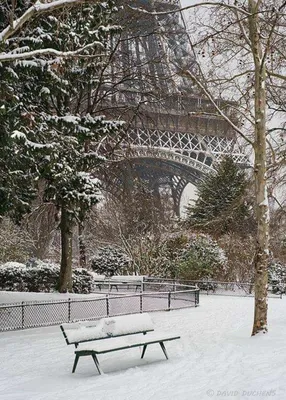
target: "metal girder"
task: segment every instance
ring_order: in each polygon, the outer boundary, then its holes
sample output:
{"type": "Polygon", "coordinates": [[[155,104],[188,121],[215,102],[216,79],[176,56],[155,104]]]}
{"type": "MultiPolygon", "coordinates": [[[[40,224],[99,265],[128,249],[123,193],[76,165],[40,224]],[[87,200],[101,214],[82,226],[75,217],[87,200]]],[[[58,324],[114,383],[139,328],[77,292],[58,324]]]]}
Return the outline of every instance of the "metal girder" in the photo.
{"type": "MultiPolygon", "coordinates": [[[[191,81],[179,75],[177,66],[194,71],[197,67],[182,12],[167,12],[180,9],[180,0],[133,0],[133,10],[125,6],[124,14],[119,17],[123,27],[121,44],[110,69],[110,88],[114,82],[123,82],[115,85],[116,91],[103,102],[108,111],[110,105],[111,111],[106,113],[108,118],[122,118],[121,110],[125,110],[123,114],[128,122],[128,127],[123,138],[117,143],[110,137],[103,139],[97,149],[100,154],[112,154],[113,162],[108,169],[107,175],[112,175],[106,181],[106,186],[120,197],[120,192],[131,186],[133,178],[139,178],[151,188],[166,186],[170,188],[176,214],[179,214],[180,201],[184,189],[188,183],[195,184],[206,174],[213,170],[213,163],[221,161],[224,156],[231,156],[237,164],[244,166],[249,165],[248,159],[239,149],[234,131],[224,119],[215,115],[216,109],[212,103],[195,90],[191,81]],[[152,11],[164,11],[160,14],[144,13],[135,10],[140,7],[152,11]]],[[[216,104],[223,106],[225,114],[231,116],[228,105],[219,99],[216,104]]],[[[130,4],[125,0],[119,0],[119,4],[130,4]]],[[[109,90],[108,84],[105,90],[109,90]]]]}

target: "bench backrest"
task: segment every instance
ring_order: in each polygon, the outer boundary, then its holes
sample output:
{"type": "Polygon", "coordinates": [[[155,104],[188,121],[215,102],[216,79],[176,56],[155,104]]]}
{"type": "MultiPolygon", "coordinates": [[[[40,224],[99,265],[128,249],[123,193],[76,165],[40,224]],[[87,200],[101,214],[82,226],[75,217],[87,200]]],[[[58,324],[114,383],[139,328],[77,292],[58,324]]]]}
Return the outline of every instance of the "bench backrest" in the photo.
{"type": "Polygon", "coordinates": [[[141,314],[136,314],[105,318],[95,321],[81,321],[73,323],[66,323],[61,325],[60,327],[66,340],[67,344],[76,344],[93,340],[106,339],[111,337],[115,337],[148,332],[154,330],[153,324],[149,314],[145,313],[141,314]]]}

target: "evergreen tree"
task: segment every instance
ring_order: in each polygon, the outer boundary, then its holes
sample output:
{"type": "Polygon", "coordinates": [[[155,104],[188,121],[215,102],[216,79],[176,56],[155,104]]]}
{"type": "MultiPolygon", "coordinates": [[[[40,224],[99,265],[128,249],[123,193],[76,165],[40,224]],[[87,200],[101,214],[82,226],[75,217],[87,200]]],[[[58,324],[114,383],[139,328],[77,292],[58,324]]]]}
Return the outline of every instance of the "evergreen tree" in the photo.
{"type": "MultiPolygon", "coordinates": [[[[43,48],[52,48],[59,52],[73,52],[78,48],[82,49],[79,58],[61,58],[45,54],[40,58],[35,58],[2,65],[4,94],[1,98],[0,110],[4,110],[3,115],[4,136],[9,146],[9,152],[2,146],[1,152],[6,154],[3,163],[7,165],[9,174],[13,146],[18,146],[26,158],[19,160],[25,162],[25,168],[19,172],[19,178],[24,177],[23,172],[28,171],[28,160],[31,164],[31,174],[35,173],[34,180],[38,177],[45,181],[44,201],[54,202],[60,212],[60,224],[62,244],[61,272],[59,286],[60,291],[72,290],[71,269],[72,245],[72,231],[75,223],[84,219],[87,212],[98,200],[98,181],[92,177],[92,173],[102,161],[94,149],[94,144],[102,136],[116,132],[122,123],[107,120],[97,112],[94,94],[104,82],[102,71],[106,69],[111,49],[111,37],[120,28],[111,24],[111,16],[117,10],[112,0],[91,6],[84,3],[76,9],[72,9],[64,14],[60,11],[38,18],[6,42],[2,47],[15,47],[16,51],[39,50],[43,48]],[[13,96],[14,106],[9,103],[9,96],[13,96]]],[[[23,1],[21,12],[31,3],[23,1]]],[[[33,185],[31,180],[27,185],[30,191],[33,185]]],[[[16,160],[20,159],[16,151],[16,160]]]]}
{"type": "Polygon", "coordinates": [[[232,231],[237,231],[244,232],[245,228],[251,229],[253,220],[250,204],[246,198],[248,183],[246,172],[233,162],[231,157],[226,157],[221,163],[217,165],[215,171],[205,176],[202,181],[198,184],[197,189],[198,197],[194,205],[189,204],[187,208],[187,224],[193,228],[203,231],[218,235],[232,231]]]}
{"type": "MultiPolygon", "coordinates": [[[[0,178],[0,216],[9,215],[17,222],[21,219],[22,215],[30,210],[30,204],[36,193],[35,189],[36,171],[31,152],[26,149],[23,143],[16,143],[12,136],[13,132],[21,127],[24,127],[30,123],[25,112],[25,108],[21,99],[20,82],[19,76],[17,73],[18,65],[10,63],[0,63],[0,167],[1,171],[0,178]]],[[[12,7],[8,7],[8,3],[0,3],[0,32],[10,23],[9,18],[12,7]]],[[[31,1],[26,0],[14,2],[14,6],[13,14],[15,18],[20,16],[22,12],[26,10],[31,1]]],[[[12,40],[4,43],[0,41],[0,53],[4,53],[8,48],[14,52],[21,51],[21,47],[17,48],[16,43],[12,40]]]]}

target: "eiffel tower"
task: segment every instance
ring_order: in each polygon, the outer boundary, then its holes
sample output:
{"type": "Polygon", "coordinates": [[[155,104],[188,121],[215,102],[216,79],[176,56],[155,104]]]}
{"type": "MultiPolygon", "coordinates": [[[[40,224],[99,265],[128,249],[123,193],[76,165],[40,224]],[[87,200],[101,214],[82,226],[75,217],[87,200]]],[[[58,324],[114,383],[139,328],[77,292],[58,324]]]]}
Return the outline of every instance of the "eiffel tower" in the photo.
{"type": "MultiPolygon", "coordinates": [[[[188,79],[178,75],[177,65],[194,71],[197,67],[180,7],[180,0],[133,0],[131,9],[123,0],[124,11],[119,20],[124,27],[116,60],[112,65],[113,80],[119,83],[111,101],[114,107],[110,113],[111,117],[117,116],[127,121],[125,134],[119,144],[107,138],[100,145],[101,152],[106,153],[110,147],[115,148],[115,161],[112,169],[114,178],[110,185],[117,194],[131,187],[135,179],[139,179],[153,192],[159,194],[162,189],[168,189],[173,201],[174,212],[179,216],[182,194],[189,182],[196,185],[203,175],[213,170],[213,165],[227,155],[232,156],[236,163],[243,165],[248,164],[247,158],[239,149],[234,131],[224,119],[214,115],[215,107],[196,90],[188,79]],[[152,14],[153,10],[160,14],[152,14]]],[[[224,103],[226,114],[229,107],[224,103]]]]}

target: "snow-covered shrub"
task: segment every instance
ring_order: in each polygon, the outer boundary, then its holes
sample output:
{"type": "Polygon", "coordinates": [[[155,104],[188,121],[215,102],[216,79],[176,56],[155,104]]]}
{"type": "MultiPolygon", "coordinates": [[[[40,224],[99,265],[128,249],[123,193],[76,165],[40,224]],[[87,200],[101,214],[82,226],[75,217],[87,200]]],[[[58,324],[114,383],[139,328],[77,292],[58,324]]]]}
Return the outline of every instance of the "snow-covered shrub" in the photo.
{"type": "Polygon", "coordinates": [[[0,267],[0,286],[2,290],[15,291],[42,292],[48,292],[55,289],[59,274],[59,267],[53,264],[39,263],[27,263],[27,265],[13,262],[8,262],[0,267]]]}
{"type": "Polygon", "coordinates": [[[113,246],[107,246],[103,247],[100,247],[92,258],[91,257],[90,263],[92,270],[98,274],[103,275],[110,277],[114,275],[128,274],[129,270],[130,263],[130,259],[120,248],[113,246]]]}
{"type": "MultiPolygon", "coordinates": [[[[49,292],[57,290],[58,281],[59,279],[60,267],[56,264],[44,262],[37,260],[30,260],[27,264],[23,264],[14,262],[9,262],[0,266],[0,290],[15,291],[40,292],[49,292]]],[[[73,291],[76,293],[90,293],[92,284],[92,277],[88,272],[81,269],[75,269],[73,272],[73,291]]]]}
{"type": "Polygon", "coordinates": [[[169,235],[162,240],[152,258],[150,257],[150,264],[147,271],[140,271],[140,273],[168,278],[175,278],[187,280],[192,280],[218,278],[226,268],[227,260],[224,252],[210,236],[202,234],[191,234],[184,232],[180,232],[169,235]]]}
{"type": "Polygon", "coordinates": [[[76,293],[80,293],[87,294],[91,292],[93,279],[92,275],[86,270],[81,268],[79,268],[73,270],[73,279],[72,277],[73,285],[73,292],[76,293]]]}
{"type": "Polygon", "coordinates": [[[286,293],[286,266],[279,261],[274,259],[270,263],[268,269],[268,277],[269,287],[272,292],[277,294],[282,293],[286,293]]]}
{"type": "Polygon", "coordinates": [[[226,268],[227,263],[227,259],[223,250],[218,246],[217,242],[207,235],[200,234],[198,235],[190,235],[187,243],[185,247],[179,251],[177,260],[178,262],[176,270],[177,276],[181,279],[191,280],[219,278],[219,277],[226,268]]]}
{"type": "Polygon", "coordinates": [[[2,262],[13,261],[22,262],[26,261],[31,254],[33,250],[34,245],[32,239],[24,228],[14,224],[12,220],[8,218],[1,218],[0,223],[0,240],[1,244],[0,249],[0,263],[2,262]]]}

